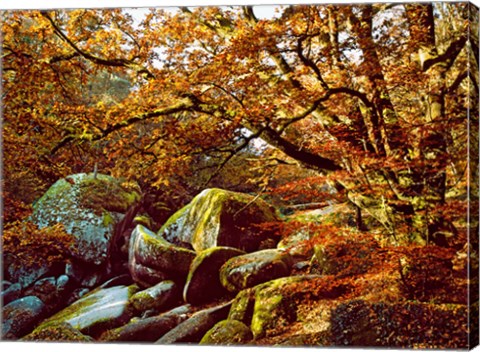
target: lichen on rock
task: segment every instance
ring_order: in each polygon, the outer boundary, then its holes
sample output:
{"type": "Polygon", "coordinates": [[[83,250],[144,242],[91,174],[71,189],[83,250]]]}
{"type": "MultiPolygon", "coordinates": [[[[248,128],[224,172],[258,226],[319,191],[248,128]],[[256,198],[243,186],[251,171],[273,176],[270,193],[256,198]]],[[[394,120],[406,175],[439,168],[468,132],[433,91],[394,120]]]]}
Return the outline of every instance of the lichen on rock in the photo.
{"type": "Polygon", "coordinates": [[[119,179],[106,175],[98,174],[95,179],[92,174],[75,174],[59,180],[35,203],[31,221],[37,224],[40,228],[50,226],[57,223],[63,224],[66,232],[75,236],[77,251],[75,251],[77,257],[85,262],[100,265],[106,262],[108,254],[109,243],[113,235],[114,225],[128,209],[132,205],[140,199],[141,195],[140,188],[134,182],[126,183],[119,179]]]}

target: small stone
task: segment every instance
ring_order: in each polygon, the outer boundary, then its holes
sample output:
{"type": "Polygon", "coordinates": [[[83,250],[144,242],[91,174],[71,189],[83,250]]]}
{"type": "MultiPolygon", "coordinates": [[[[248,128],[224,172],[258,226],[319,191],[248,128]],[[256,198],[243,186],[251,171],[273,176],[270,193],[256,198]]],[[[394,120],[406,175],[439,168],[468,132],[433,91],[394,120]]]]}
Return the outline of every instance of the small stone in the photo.
{"type": "Polygon", "coordinates": [[[71,280],[70,279],[67,275],[62,275],[57,278],[56,283],[57,288],[59,291],[63,291],[66,290],[67,287],[71,280]]]}

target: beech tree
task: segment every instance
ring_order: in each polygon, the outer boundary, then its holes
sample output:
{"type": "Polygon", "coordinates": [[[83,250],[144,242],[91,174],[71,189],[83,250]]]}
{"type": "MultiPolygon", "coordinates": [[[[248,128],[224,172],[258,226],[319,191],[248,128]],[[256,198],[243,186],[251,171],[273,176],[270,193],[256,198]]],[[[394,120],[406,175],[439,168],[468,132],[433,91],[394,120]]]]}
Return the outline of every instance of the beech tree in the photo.
{"type": "Polygon", "coordinates": [[[264,191],[276,166],[309,171],[310,183],[329,184],[359,209],[377,219],[391,239],[450,245],[467,241],[467,200],[478,199],[478,163],[466,156],[478,154],[478,114],[478,92],[478,12],[468,3],[406,4],[372,4],[283,6],[271,19],[260,19],[252,6],[157,9],[146,10],[141,21],[130,9],[88,10],[24,11],[3,13],[4,184],[5,202],[28,201],[59,177],[74,172],[91,172],[95,162],[101,171],[132,178],[173,195],[212,185],[233,164],[245,161],[244,176],[264,191]]]}

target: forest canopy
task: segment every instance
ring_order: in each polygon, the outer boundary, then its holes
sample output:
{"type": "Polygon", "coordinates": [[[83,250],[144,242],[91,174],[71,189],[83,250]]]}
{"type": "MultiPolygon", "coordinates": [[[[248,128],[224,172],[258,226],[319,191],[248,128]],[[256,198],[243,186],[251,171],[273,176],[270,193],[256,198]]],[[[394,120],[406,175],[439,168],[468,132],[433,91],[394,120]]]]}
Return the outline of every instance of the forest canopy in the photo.
{"type": "Polygon", "coordinates": [[[467,200],[478,199],[477,179],[478,165],[469,166],[468,155],[478,153],[478,118],[469,111],[478,111],[478,31],[478,19],[468,3],[456,3],[317,5],[297,5],[277,7],[274,17],[262,18],[253,6],[141,9],[98,9],[6,11],[2,14],[3,185],[4,221],[8,223],[28,215],[30,205],[58,179],[74,173],[98,171],[138,182],[146,194],[153,195],[173,212],[207,186],[259,194],[283,205],[339,199],[350,203],[359,213],[373,217],[389,240],[461,246],[467,241],[467,200]]]}

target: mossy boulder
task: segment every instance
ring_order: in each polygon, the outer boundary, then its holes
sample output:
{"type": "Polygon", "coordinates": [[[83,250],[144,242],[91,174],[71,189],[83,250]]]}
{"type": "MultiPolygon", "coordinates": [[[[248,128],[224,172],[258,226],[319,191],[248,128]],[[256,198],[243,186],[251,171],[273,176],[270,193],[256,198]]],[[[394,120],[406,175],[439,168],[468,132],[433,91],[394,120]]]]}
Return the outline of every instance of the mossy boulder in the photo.
{"type": "Polygon", "coordinates": [[[253,339],[253,335],[249,327],[240,321],[227,319],[222,321],[218,323],[211,329],[206,333],[200,342],[200,344],[209,345],[243,345],[248,343],[253,339]]]}
{"type": "Polygon", "coordinates": [[[84,334],[91,336],[95,336],[105,330],[120,326],[128,322],[132,315],[128,307],[128,300],[139,290],[135,284],[130,286],[119,286],[103,289],[93,291],[51,317],[44,321],[36,330],[40,330],[53,325],[57,325],[63,323],[67,323],[84,334]]]}
{"type": "Polygon", "coordinates": [[[237,292],[280,277],[289,276],[293,262],[291,257],[286,251],[275,249],[268,249],[234,257],[228,261],[220,268],[220,279],[223,286],[230,292],[237,292]]]}
{"type": "Polygon", "coordinates": [[[190,269],[184,289],[183,293],[183,297],[186,302],[196,305],[209,302],[224,296],[227,292],[220,282],[219,272],[221,267],[227,260],[240,255],[245,254],[245,252],[235,248],[227,247],[212,247],[199,253],[192,263],[190,269]]]}
{"type": "Polygon", "coordinates": [[[137,184],[130,182],[126,182],[107,175],[97,174],[95,179],[93,174],[83,174],[70,175],[66,178],[58,180],[34,205],[31,220],[41,228],[59,223],[63,224],[66,232],[75,236],[76,240],[74,255],[86,263],[101,265],[107,261],[108,251],[115,224],[128,209],[132,205],[140,199],[141,190],[137,184]]]}
{"type": "Polygon", "coordinates": [[[164,280],[170,279],[176,281],[184,281],[188,273],[191,263],[196,256],[196,252],[180,247],[176,246],[168,242],[160,236],[150,231],[142,225],[137,225],[130,238],[129,251],[129,269],[134,281],[143,286],[150,286],[164,280]]]}
{"type": "Polygon", "coordinates": [[[15,340],[29,333],[44,316],[46,310],[46,306],[38,297],[32,296],[27,296],[10,303],[3,307],[2,312],[2,326],[1,324],[2,331],[1,338],[7,340],[15,340]]]}
{"type": "Polygon", "coordinates": [[[324,277],[312,275],[279,278],[239,292],[232,304],[228,319],[238,320],[249,326],[255,339],[278,334],[288,329],[291,324],[297,322],[302,322],[304,318],[303,308],[317,304],[319,300],[325,299],[329,300],[336,299],[350,292],[350,287],[342,283],[338,283],[330,277],[324,277]]]}
{"type": "Polygon", "coordinates": [[[129,305],[134,309],[136,313],[141,313],[149,311],[158,313],[164,311],[169,308],[171,308],[174,303],[180,300],[179,288],[177,286],[173,281],[163,281],[143,291],[136,292],[129,300],[129,305]]]}
{"type": "Polygon", "coordinates": [[[171,216],[158,232],[163,237],[170,242],[177,244],[188,243],[198,252],[212,247],[221,246],[238,248],[250,252],[257,250],[263,241],[273,235],[260,229],[259,225],[263,223],[278,221],[275,209],[264,201],[247,194],[232,192],[219,189],[206,189],[196,196],[191,202],[171,216]]]}
{"type": "Polygon", "coordinates": [[[59,323],[57,324],[53,324],[37,328],[33,332],[22,338],[22,341],[35,341],[40,342],[44,341],[57,342],[94,342],[94,339],[91,337],[83,334],[78,330],[74,328],[68,323],[59,323]]]}

